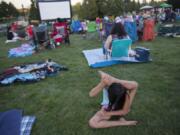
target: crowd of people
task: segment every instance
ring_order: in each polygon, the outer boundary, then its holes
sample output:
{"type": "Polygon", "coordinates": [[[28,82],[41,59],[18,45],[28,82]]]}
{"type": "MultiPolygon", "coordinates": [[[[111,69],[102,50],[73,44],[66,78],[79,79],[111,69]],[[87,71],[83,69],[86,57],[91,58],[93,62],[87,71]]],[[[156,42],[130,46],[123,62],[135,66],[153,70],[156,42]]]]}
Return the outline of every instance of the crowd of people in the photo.
{"type": "MultiPolygon", "coordinates": [[[[104,40],[110,35],[112,27],[114,23],[121,23],[125,28],[126,32],[133,41],[137,41],[137,39],[141,40],[145,40],[145,41],[154,39],[155,33],[152,33],[154,30],[154,25],[157,23],[163,23],[169,21],[175,21],[176,17],[176,13],[172,10],[168,8],[166,9],[161,10],[157,10],[155,9],[154,11],[150,10],[145,10],[137,13],[137,12],[128,13],[122,16],[115,16],[117,17],[110,16],[106,16],[102,18],[97,17],[95,21],[96,25],[96,29],[99,35],[99,39],[102,41],[104,40]],[[127,22],[135,23],[134,24],[134,30],[133,35],[134,35],[133,39],[129,32],[128,28],[126,27],[127,22]],[[152,27],[151,30],[148,28],[148,30],[152,31],[152,32],[150,32],[152,37],[146,39],[147,35],[142,36],[148,32],[146,32],[148,27],[152,27]],[[151,23],[147,23],[151,21],[151,23]]],[[[52,25],[52,29],[51,31],[50,38],[54,40],[57,44],[62,43],[64,40],[66,43],[70,43],[69,38],[69,33],[72,32],[77,32],[81,33],[84,38],[86,38],[88,29],[88,24],[91,22],[87,20],[77,21],[76,22],[78,23],[74,23],[77,26],[73,26],[73,25],[74,19],[71,24],[70,26],[67,20],[58,18],[52,25]],[[72,27],[77,27],[75,28],[72,27]]],[[[17,22],[13,22],[7,29],[7,39],[8,41],[13,40],[20,40],[29,39],[33,38],[34,34],[33,30],[36,26],[29,24],[25,29],[25,31],[19,28],[17,22]]],[[[43,22],[39,25],[39,27],[43,26],[47,27],[47,23],[43,22]]],[[[132,30],[131,33],[132,35],[132,30]]]]}
{"type": "Polygon", "coordinates": [[[10,25],[8,26],[7,31],[7,39],[6,43],[11,42],[15,42],[18,40],[32,41],[36,48],[53,48],[57,47],[62,43],[68,43],[69,45],[70,41],[69,38],[68,25],[67,21],[63,19],[57,18],[57,20],[51,24],[51,28],[50,29],[48,25],[47,27],[47,23],[43,21],[39,24],[31,24],[24,26],[21,25],[16,22],[14,22],[10,25]]]}

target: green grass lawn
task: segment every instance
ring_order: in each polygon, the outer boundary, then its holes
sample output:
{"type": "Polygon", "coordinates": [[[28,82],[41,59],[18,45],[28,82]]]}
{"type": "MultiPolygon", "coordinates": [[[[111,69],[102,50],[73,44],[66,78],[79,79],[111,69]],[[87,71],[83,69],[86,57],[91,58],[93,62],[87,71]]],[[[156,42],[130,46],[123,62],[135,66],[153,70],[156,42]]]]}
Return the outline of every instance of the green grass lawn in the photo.
{"type": "Polygon", "coordinates": [[[71,46],[64,45],[57,49],[51,50],[45,50],[35,55],[23,58],[7,58],[7,53],[9,49],[18,46],[20,42],[16,43],[4,44],[5,38],[1,37],[0,40],[0,71],[3,71],[4,69],[17,64],[41,61],[50,58],[59,63],[67,66],[70,70],[66,72],[62,72],[54,77],[50,77],[37,83],[25,84],[19,83],[4,87],[0,87],[0,111],[6,111],[9,109],[16,108],[23,109],[25,115],[34,115],[38,118],[33,128],[32,135],[179,135],[180,133],[180,84],[180,39],[176,38],[164,38],[158,37],[154,42],[141,42],[133,45],[133,49],[137,45],[143,46],[151,49],[151,53],[153,62],[144,64],[132,64],[118,65],[97,69],[93,69],[89,67],[85,58],[82,53],[82,50],[88,49],[92,49],[101,47],[101,43],[97,39],[91,40],[83,40],[80,35],[71,35],[71,46]],[[89,98],[88,93],[100,80],[97,73],[98,69],[104,71],[118,78],[130,80],[136,80],[139,84],[139,88],[130,112],[126,118],[129,119],[137,120],[138,122],[137,126],[131,127],[118,127],[106,129],[91,129],[88,125],[88,121],[93,114],[99,109],[102,96],[100,95],[96,98],[89,98]]]}

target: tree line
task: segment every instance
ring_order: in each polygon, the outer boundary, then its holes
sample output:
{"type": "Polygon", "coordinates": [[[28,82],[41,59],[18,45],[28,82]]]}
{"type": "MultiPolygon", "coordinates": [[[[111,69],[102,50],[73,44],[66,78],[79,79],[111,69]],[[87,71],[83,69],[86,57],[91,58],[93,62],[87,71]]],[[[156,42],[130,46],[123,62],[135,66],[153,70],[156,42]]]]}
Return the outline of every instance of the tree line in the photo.
{"type": "MultiPolygon", "coordinates": [[[[80,19],[88,19],[92,20],[96,18],[97,17],[102,17],[106,15],[112,15],[114,16],[121,15],[126,12],[130,12],[139,10],[140,7],[147,4],[146,3],[142,4],[139,1],[141,0],[83,0],[83,3],[78,3],[72,7],[72,11],[73,15],[78,15],[80,19]]],[[[0,19],[1,19],[5,17],[15,17],[19,16],[19,13],[15,6],[10,2],[10,3],[4,2],[6,1],[1,1],[0,6],[0,19]]],[[[31,0],[31,5],[30,9],[29,18],[30,20],[37,19],[39,20],[40,19],[38,10],[36,6],[35,0],[31,0]]],[[[173,5],[173,8],[180,8],[180,0],[167,0],[168,3],[173,5]]],[[[155,6],[159,5],[161,4],[155,1],[156,0],[151,0],[150,5],[155,6]]],[[[145,1],[147,0],[143,0],[145,1]]]]}
{"type": "MultiPolygon", "coordinates": [[[[147,5],[146,0],[144,0],[144,3],[140,3],[140,0],[103,0],[83,0],[82,5],[81,3],[77,3],[77,4],[73,6],[72,11],[73,9],[73,15],[79,15],[77,16],[81,19],[87,19],[92,20],[96,18],[97,17],[102,17],[106,15],[110,15],[117,16],[121,15],[124,13],[135,11],[138,11],[141,6],[147,5]]],[[[178,1],[176,0],[168,0],[168,3],[174,5],[172,6],[178,8],[180,5],[178,1]]],[[[156,2],[155,0],[151,0],[151,2],[147,4],[149,5],[156,6],[160,5],[160,2],[156,2]]]]}
{"type": "Polygon", "coordinates": [[[16,8],[11,2],[7,3],[5,1],[1,1],[0,6],[0,20],[1,18],[12,17],[17,17],[19,14],[18,10],[16,8]]]}

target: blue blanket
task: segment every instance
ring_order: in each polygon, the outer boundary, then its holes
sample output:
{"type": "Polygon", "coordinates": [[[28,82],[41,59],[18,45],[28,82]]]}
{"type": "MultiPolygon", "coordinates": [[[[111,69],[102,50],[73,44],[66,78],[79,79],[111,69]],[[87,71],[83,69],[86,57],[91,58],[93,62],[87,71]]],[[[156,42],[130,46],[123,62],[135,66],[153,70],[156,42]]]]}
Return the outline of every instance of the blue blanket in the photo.
{"type": "Polygon", "coordinates": [[[20,135],[20,127],[22,115],[22,111],[20,110],[9,110],[11,111],[4,112],[0,112],[0,135],[20,135]]]}
{"type": "Polygon", "coordinates": [[[25,65],[17,66],[10,68],[1,73],[0,74],[0,85],[6,85],[11,84],[15,82],[33,82],[41,80],[47,78],[45,77],[53,76],[57,74],[61,71],[69,70],[65,67],[66,66],[60,65],[52,61],[51,62],[45,61],[47,62],[42,62],[29,64],[25,65]]]}
{"type": "Polygon", "coordinates": [[[4,112],[0,112],[0,135],[30,135],[32,128],[33,125],[35,121],[36,117],[34,116],[22,116],[22,110],[14,109],[4,112]]]}
{"type": "Polygon", "coordinates": [[[19,47],[10,49],[8,53],[8,57],[24,57],[32,55],[34,52],[35,54],[35,46],[34,46],[30,44],[23,44],[19,47]]]}
{"type": "Polygon", "coordinates": [[[133,57],[128,57],[114,58],[110,58],[108,59],[104,58],[103,52],[102,48],[98,48],[100,49],[86,50],[84,50],[83,53],[87,61],[89,66],[93,68],[103,67],[110,66],[116,64],[120,64],[135,63],[142,63],[142,62],[137,60],[133,57]]]}

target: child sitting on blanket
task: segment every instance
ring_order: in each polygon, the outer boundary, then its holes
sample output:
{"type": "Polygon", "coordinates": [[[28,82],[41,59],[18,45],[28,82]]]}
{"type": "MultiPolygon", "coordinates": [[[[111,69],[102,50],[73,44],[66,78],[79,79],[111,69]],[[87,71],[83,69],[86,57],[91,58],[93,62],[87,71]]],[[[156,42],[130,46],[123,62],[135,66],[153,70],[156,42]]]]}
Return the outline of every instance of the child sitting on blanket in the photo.
{"type": "Polygon", "coordinates": [[[107,38],[104,45],[103,46],[103,53],[106,57],[107,55],[108,50],[111,51],[112,47],[111,49],[112,45],[112,41],[115,39],[129,39],[129,37],[125,30],[123,25],[121,24],[120,20],[116,20],[116,22],[113,26],[111,32],[111,33],[107,38]]]}

